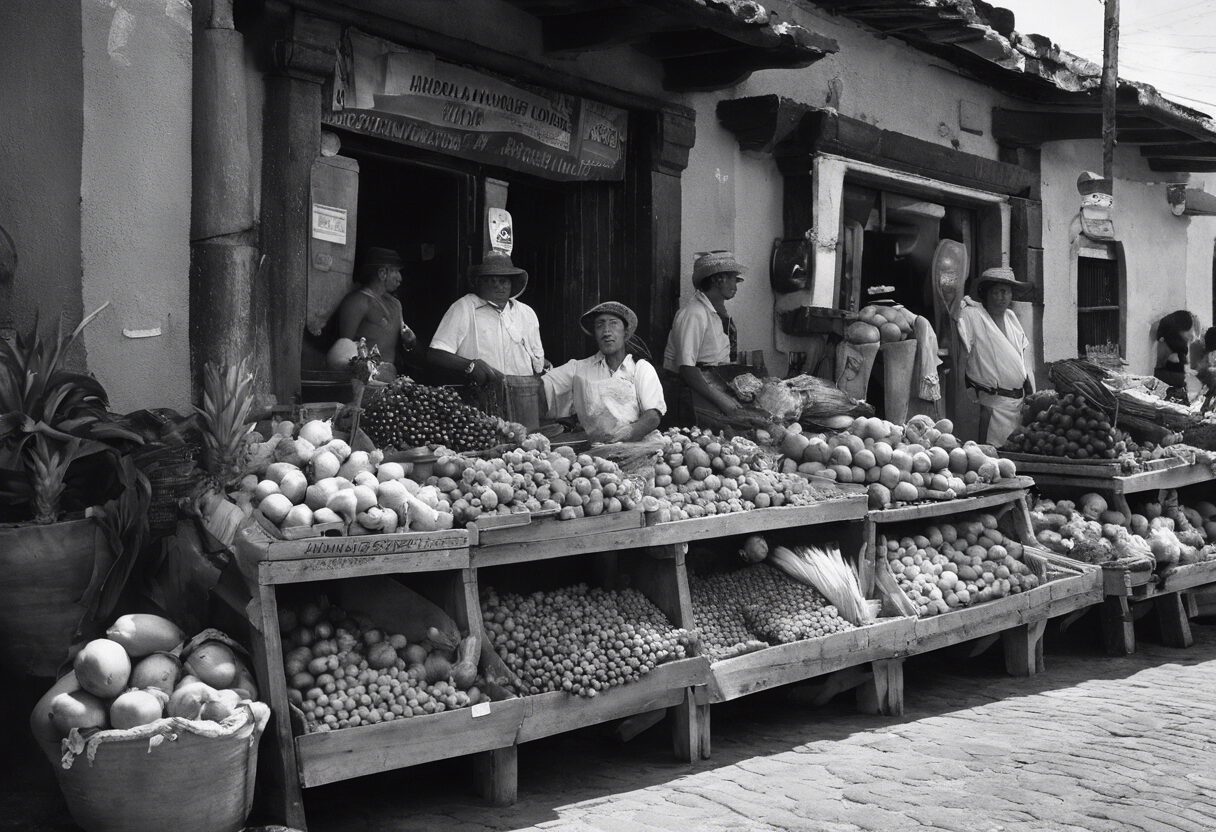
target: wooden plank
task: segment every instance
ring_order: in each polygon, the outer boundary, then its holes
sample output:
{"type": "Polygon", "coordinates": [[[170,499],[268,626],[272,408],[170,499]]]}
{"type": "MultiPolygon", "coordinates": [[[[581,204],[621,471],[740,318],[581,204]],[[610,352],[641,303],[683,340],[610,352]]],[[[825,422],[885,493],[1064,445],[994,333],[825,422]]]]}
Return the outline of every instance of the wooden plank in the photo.
{"type": "Polygon", "coordinates": [[[1060,474],[1042,474],[1034,478],[1039,487],[1062,487],[1097,490],[1126,494],[1181,487],[1211,481],[1216,478],[1208,465],[1194,464],[1113,477],[1071,476],[1060,474]]]}
{"type": "Polygon", "coordinates": [[[712,663],[708,688],[711,703],[729,701],[745,695],[823,675],[847,668],[903,654],[909,648],[914,630],[915,618],[897,617],[878,621],[874,624],[841,633],[771,647],[712,663]]]}
{"type": "Polygon", "coordinates": [[[787,528],[816,525],[826,523],[863,519],[867,512],[867,497],[858,495],[822,501],[806,506],[795,506],[760,509],[648,525],[651,545],[742,535],[787,528]]]}
{"type": "Polygon", "coordinates": [[[487,708],[477,706],[322,733],[306,734],[296,738],[296,751],[299,763],[301,785],[308,788],[373,773],[513,746],[524,717],[525,707],[521,698],[489,703],[487,708]]]}
{"type": "Polygon", "coordinates": [[[695,629],[686,563],[687,546],[683,543],[668,547],[660,558],[639,557],[628,568],[632,585],[640,591],[659,608],[675,627],[695,629]]]}
{"type": "Polygon", "coordinates": [[[479,795],[493,806],[499,807],[512,805],[516,802],[518,789],[518,746],[512,745],[504,748],[495,749],[478,754],[474,759],[475,770],[474,774],[479,795]]]}
{"type": "Polygon", "coordinates": [[[691,762],[699,758],[702,745],[699,733],[701,726],[692,688],[686,688],[682,699],[678,704],[668,709],[667,714],[671,721],[673,753],[677,760],[683,762],[691,762]]]}
{"type": "Polygon", "coordinates": [[[339,537],[314,537],[297,540],[275,540],[267,535],[261,546],[266,560],[293,560],[332,556],[370,556],[467,548],[470,544],[470,532],[464,528],[444,531],[430,532],[411,532],[399,534],[375,534],[339,537]]]}
{"type": "Polygon", "coordinates": [[[903,657],[872,662],[873,679],[857,689],[857,708],[864,713],[893,716],[902,716],[904,711],[904,688],[903,657]]]}
{"type": "Polygon", "coordinates": [[[1186,648],[1193,645],[1193,637],[1186,607],[1179,593],[1173,592],[1157,596],[1153,602],[1161,633],[1162,643],[1169,647],[1186,648]]]}
{"type": "Polygon", "coordinates": [[[518,512],[509,514],[480,515],[473,523],[478,529],[480,534],[484,535],[488,532],[492,534],[503,529],[531,525],[533,518],[529,512],[518,512]]]}
{"type": "Polygon", "coordinates": [[[517,740],[521,743],[661,708],[670,708],[684,701],[687,688],[704,685],[709,677],[709,663],[703,656],[670,662],[657,667],[639,681],[613,688],[593,698],[583,698],[563,692],[553,692],[524,697],[525,717],[517,740]]]}
{"type": "Polygon", "coordinates": [[[331,557],[278,561],[263,561],[258,566],[258,582],[264,584],[283,584],[390,574],[425,572],[467,568],[470,563],[469,548],[460,548],[408,553],[366,556],[331,557]]]}
{"type": "Polygon", "coordinates": [[[1026,496],[1026,490],[1020,488],[1009,491],[988,493],[980,495],[935,503],[920,504],[898,508],[870,511],[869,516],[874,523],[885,523],[904,522],[960,514],[1008,504],[1026,496]]]}
{"type": "Polygon", "coordinates": [[[539,519],[529,524],[482,530],[479,545],[485,547],[558,541],[566,540],[576,536],[609,534],[613,532],[640,528],[645,524],[644,513],[638,510],[632,510],[568,520],[559,520],[553,517],[539,519]]]}
{"type": "Polygon", "coordinates": [[[1024,677],[1033,675],[1045,669],[1043,653],[1043,640],[1047,619],[1046,618],[1012,628],[1001,633],[1004,650],[1006,670],[1010,675],[1024,677]]]}
{"type": "Polygon", "coordinates": [[[1158,591],[1167,593],[1191,589],[1209,584],[1216,583],[1216,560],[1180,566],[1158,581],[1158,591]]]}
{"type": "Polygon", "coordinates": [[[1128,596],[1135,594],[1137,589],[1151,584],[1155,579],[1151,569],[1133,570],[1124,567],[1110,566],[1102,566],[1104,594],[1108,596],[1113,596],[1117,595],[1128,596]]]}

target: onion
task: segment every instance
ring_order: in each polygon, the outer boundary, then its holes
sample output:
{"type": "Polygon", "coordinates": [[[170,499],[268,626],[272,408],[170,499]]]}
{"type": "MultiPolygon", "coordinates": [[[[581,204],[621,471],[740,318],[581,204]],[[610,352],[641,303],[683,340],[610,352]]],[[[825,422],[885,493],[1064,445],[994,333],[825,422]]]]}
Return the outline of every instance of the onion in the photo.
{"type": "Polygon", "coordinates": [[[298,436],[318,448],[332,440],[332,421],[311,420],[303,425],[300,429],[298,436]]]}

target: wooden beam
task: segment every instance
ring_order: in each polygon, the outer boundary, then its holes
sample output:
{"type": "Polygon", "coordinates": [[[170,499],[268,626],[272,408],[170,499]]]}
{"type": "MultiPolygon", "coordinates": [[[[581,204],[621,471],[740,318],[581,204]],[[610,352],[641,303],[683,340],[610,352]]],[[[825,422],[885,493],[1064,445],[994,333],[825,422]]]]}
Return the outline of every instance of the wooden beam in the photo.
{"type": "Polygon", "coordinates": [[[1118,140],[1123,143],[1144,144],[1171,144],[1182,143],[1192,140],[1192,136],[1175,129],[1163,127],[1154,128],[1120,127],[1118,131],[1118,140]]]}
{"type": "Polygon", "coordinates": [[[1148,158],[1149,169],[1156,172],[1193,173],[1209,173],[1216,172],[1216,159],[1196,161],[1187,161],[1171,159],[1164,159],[1148,158]]]}
{"type": "Polygon", "coordinates": [[[681,31],[657,32],[650,38],[636,46],[639,51],[651,57],[664,61],[677,58],[696,57],[737,49],[739,44],[731,39],[713,32],[702,29],[681,31]]]}
{"type": "Polygon", "coordinates": [[[1183,142],[1175,144],[1147,145],[1141,147],[1140,151],[1142,156],[1166,159],[1197,159],[1201,160],[1216,159],[1216,143],[1206,142],[1183,142]]]}
{"type": "Polygon", "coordinates": [[[1098,138],[1101,134],[1101,118],[1098,114],[1017,111],[998,107],[993,109],[992,132],[995,139],[1002,144],[1013,146],[1038,146],[1047,142],[1066,140],[1098,138]]]}
{"type": "Polygon", "coordinates": [[[546,16],[542,18],[543,42],[545,51],[550,53],[577,52],[605,49],[636,42],[671,24],[670,19],[658,11],[640,6],[634,5],[626,7],[621,6],[584,12],[546,16]]]}

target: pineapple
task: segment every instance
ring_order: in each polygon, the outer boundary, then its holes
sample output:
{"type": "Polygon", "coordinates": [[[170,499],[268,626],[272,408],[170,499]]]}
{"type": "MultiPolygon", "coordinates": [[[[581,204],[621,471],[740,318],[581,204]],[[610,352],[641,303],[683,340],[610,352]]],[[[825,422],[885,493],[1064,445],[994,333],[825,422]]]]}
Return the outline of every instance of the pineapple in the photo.
{"type": "Polygon", "coordinates": [[[216,488],[225,491],[240,480],[245,472],[246,450],[254,425],[249,419],[253,404],[253,374],[248,371],[247,357],[234,366],[216,366],[209,362],[204,366],[204,384],[203,407],[197,408],[204,426],[204,467],[216,488]]]}

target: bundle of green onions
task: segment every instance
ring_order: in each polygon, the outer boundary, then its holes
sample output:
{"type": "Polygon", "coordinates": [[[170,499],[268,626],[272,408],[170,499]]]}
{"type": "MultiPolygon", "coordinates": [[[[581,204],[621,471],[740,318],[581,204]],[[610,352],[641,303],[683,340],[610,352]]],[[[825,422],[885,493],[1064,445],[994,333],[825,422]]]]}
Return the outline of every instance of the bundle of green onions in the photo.
{"type": "Polygon", "coordinates": [[[792,578],[815,588],[833,605],[844,619],[857,626],[862,626],[872,623],[877,615],[873,605],[868,602],[861,591],[856,570],[844,561],[838,547],[830,545],[825,549],[813,546],[797,546],[792,549],[780,546],[775,547],[770,551],[767,560],[792,578]]]}

